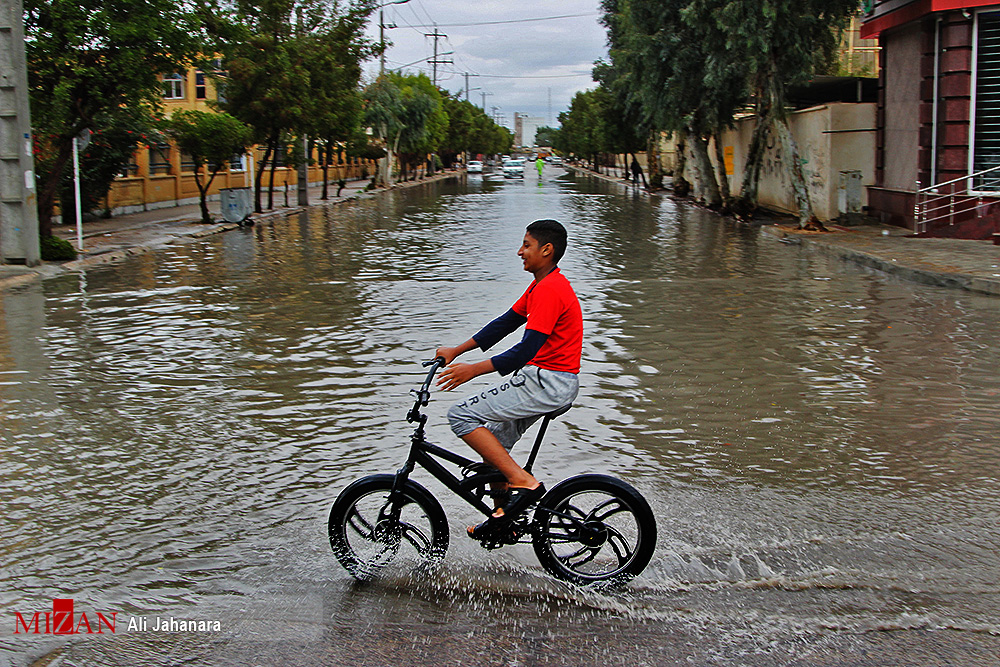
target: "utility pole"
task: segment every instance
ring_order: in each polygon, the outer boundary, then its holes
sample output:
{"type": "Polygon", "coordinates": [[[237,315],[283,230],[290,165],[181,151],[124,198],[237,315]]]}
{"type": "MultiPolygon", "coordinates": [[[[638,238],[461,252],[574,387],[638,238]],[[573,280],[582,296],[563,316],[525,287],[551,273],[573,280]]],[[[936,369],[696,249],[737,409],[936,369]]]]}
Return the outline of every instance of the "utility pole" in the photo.
{"type": "MultiPolygon", "coordinates": [[[[432,81],[435,86],[437,86],[437,64],[453,64],[453,60],[447,59],[439,59],[438,44],[438,40],[441,38],[447,38],[447,35],[440,33],[436,26],[433,33],[423,35],[426,37],[434,37],[434,54],[433,59],[429,61],[433,66],[433,74],[432,81]]],[[[448,54],[440,54],[444,56],[448,54]]]]}
{"type": "Polygon", "coordinates": [[[40,263],[39,235],[30,114],[28,94],[22,0],[7,0],[0,7],[0,62],[5,63],[4,71],[0,71],[0,172],[3,176],[0,180],[0,263],[13,263],[33,266],[40,263]]]}
{"type": "Polygon", "coordinates": [[[465,85],[465,100],[469,102],[469,94],[470,90],[469,85],[469,76],[480,76],[477,74],[471,74],[467,72],[464,73],[465,85]]]}
{"type": "Polygon", "coordinates": [[[485,114],[486,110],[486,98],[487,96],[491,96],[494,94],[489,92],[483,91],[482,93],[481,91],[482,101],[482,109],[485,114]]]}
{"type": "Polygon", "coordinates": [[[394,24],[388,25],[384,24],[384,7],[389,5],[404,4],[411,0],[393,0],[395,1],[385,2],[379,5],[379,12],[380,46],[381,50],[380,59],[380,75],[384,73],[385,67],[385,29],[388,28],[392,29],[398,27],[394,24]]]}

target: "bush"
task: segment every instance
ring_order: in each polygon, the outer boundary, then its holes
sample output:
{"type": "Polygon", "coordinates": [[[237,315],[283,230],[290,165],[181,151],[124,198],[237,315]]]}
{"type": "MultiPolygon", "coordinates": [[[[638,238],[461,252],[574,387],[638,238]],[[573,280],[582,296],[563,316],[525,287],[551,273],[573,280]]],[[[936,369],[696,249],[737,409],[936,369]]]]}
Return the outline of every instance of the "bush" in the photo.
{"type": "Polygon", "coordinates": [[[77,252],[70,242],[60,238],[52,236],[40,238],[40,249],[41,259],[45,261],[59,261],[72,260],[77,258],[77,252]]]}

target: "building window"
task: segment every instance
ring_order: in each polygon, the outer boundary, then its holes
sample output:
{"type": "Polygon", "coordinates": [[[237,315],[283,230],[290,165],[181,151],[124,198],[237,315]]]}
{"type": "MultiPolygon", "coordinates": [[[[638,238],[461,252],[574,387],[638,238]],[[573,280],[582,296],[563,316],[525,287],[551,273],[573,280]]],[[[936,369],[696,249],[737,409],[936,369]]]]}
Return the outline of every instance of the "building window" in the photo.
{"type": "Polygon", "coordinates": [[[172,166],[170,160],[170,146],[166,143],[150,146],[149,153],[150,175],[167,174],[172,173],[172,166]]]}
{"type": "Polygon", "coordinates": [[[183,74],[176,73],[163,76],[164,99],[185,99],[184,86],[185,80],[183,74]]]}
{"type": "MultiPolygon", "coordinates": [[[[975,44],[975,85],[973,93],[973,128],[974,136],[970,170],[974,174],[1000,166],[1000,12],[984,12],[977,14],[976,23],[977,28],[975,44]]],[[[972,184],[972,189],[980,191],[1000,191],[1000,170],[977,176],[972,184]]]]}
{"type": "Polygon", "coordinates": [[[246,156],[242,154],[234,154],[229,161],[230,171],[237,172],[246,171],[246,156]]]}
{"type": "Polygon", "coordinates": [[[136,176],[138,173],[138,165],[136,161],[136,155],[134,152],[130,157],[127,164],[123,166],[119,176],[124,178],[136,176]]]}
{"type": "Polygon", "coordinates": [[[181,173],[192,173],[196,171],[197,166],[192,156],[187,151],[181,151],[180,164],[181,173]]]}
{"type": "Polygon", "coordinates": [[[206,99],[206,77],[204,72],[199,70],[195,75],[196,79],[195,86],[195,99],[202,100],[206,99]]]}

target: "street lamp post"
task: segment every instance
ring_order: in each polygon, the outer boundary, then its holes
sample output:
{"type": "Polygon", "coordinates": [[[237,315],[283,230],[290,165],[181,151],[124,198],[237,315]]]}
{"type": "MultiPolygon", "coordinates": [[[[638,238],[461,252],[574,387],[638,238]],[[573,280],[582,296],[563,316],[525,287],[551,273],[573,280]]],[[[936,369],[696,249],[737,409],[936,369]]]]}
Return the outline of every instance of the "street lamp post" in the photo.
{"type": "Polygon", "coordinates": [[[404,4],[411,0],[393,0],[393,1],[383,3],[379,5],[379,17],[380,39],[381,54],[380,55],[380,75],[384,73],[385,65],[385,44],[384,33],[385,29],[384,18],[384,6],[404,4]]]}

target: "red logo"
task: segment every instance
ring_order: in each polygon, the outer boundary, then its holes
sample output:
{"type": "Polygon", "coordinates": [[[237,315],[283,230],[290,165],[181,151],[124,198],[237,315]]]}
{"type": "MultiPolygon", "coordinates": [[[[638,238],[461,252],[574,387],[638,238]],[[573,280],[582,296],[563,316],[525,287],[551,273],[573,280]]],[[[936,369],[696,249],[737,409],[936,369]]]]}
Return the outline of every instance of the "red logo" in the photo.
{"type": "Polygon", "coordinates": [[[78,615],[74,614],[74,599],[53,599],[53,608],[51,612],[35,612],[28,620],[19,612],[15,612],[15,625],[14,634],[47,634],[60,635],[83,634],[104,634],[105,628],[114,634],[117,612],[111,612],[107,615],[95,611],[96,617],[88,618],[86,611],[78,615]]]}

